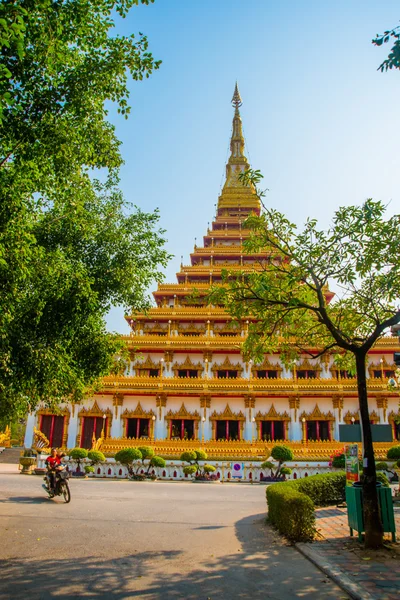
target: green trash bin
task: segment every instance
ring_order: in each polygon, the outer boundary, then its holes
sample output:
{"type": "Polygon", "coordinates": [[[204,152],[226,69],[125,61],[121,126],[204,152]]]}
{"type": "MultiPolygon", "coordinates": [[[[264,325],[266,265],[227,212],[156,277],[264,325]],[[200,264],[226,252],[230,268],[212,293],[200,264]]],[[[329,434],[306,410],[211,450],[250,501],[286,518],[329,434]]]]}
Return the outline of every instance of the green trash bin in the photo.
{"type": "MultiPolygon", "coordinates": [[[[358,539],[362,541],[362,535],[365,531],[364,527],[363,510],[363,491],[361,486],[347,486],[345,490],[348,516],[348,523],[350,530],[350,535],[353,536],[353,530],[358,531],[358,539]]],[[[377,491],[384,533],[388,532],[392,534],[392,541],[396,543],[396,530],[391,489],[386,487],[378,487],[377,491]]]]}

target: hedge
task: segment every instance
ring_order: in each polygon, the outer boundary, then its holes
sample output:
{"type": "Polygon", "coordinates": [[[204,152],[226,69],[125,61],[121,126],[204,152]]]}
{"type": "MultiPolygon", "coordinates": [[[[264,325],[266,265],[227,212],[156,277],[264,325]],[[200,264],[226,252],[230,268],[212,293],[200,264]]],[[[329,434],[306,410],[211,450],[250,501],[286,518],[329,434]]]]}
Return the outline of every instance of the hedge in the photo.
{"type": "Polygon", "coordinates": [[[269,522],[291,541],[309,541],[313,540],[316,532],[315,525],[315,514],[314,505],[311,499],[306,495],[299,492],[291,482],[273,484],[267,488],[268,516],[269,522]]]}
{"type": "Polygon", "coordinates": [[[315,506],[328,505],[333,503],[344,496],[346,480],[343,472],[311,476],[307,478],[274,484],[267,487],[266,492],[268,507],[268,520],[282,534],[292,541],[310,541],[314,539],[315,533],[315,506]]]}

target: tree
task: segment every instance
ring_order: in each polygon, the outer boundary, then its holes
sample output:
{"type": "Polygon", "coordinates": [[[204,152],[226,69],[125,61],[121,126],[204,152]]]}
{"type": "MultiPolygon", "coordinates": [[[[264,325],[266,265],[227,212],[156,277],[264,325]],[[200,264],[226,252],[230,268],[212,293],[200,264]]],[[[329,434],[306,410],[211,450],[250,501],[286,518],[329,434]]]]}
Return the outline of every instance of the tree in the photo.
{"type": "Polygon", "coordinates": [[[95,390],[101,377],[125,366],[114,359],[126,348],[118,337],[107,332],[104,318],[112,304],[122,304],[126,311],[145,309],[150,304],[146,292],[152,280],[161,280],[160,268],[170,259],[164,248],[164,232],[157,229],[158,212],[147,214],[125,202],[118,188],[118,172],[122,159],[114,128],[107,120],[107,107],[111,101],[122,115],[129,115],[127,76],[138,80],[149,76],[159,65],[148,51],[146,36],[111,36],[115,15],[125,16],[132,6],[152,0],[4,0],[0,6],[0,43],[2,47],[0,76],[0,418],[13,419],[35,409],[39,401],[51,406],[66,400],[77,402],[95,390]],[[93,179],[93,169],[102,170],[102,183],[93,179]]]}
{"type": "Polygon", "coordinates": [[[271,452],[271,456],[276,462],[277,460],[278,465],[268,460],[263,462],[261,465],[262,468],[267,468],[271,470],[271,477],[275,479],[280,477],[282,475],[287,475],[291,474],[291,469],[282,466],[284,462],[293,460],[294,456],[293,451],[288,446],[281,444],[277,444],[272,448],[271,452]],[[275,473],[272,471],[276,468],[275,473]]]}
{"type": "MultiPolygon", "coordinates": [[[[331,226],[326,231],[318,230],[316,220],[309,219],[301,232],[281,212],[265,208],[261,216],[250,215],[245,225],[252,232],[245,244],[245,252],[268,251],[270,260],[260,261],[259,270],[244,272],[238,276],[228,272],[224,272],[224,284],[211,291],[210,300],[213,304],[223,304],[228,312],[237,318],[251,320],[249,334],[244,345],[244,356],[252,356],[259,360],[265,352],[281,352],[282,359],[288,366],[301,353],[315,359],[326,353],[338,353],[355,362],[360,412],[364,446],[364,494],[365,542],[367,547],[381,546],[383,537],[376,490],[376,473],[369,415],[366,378],[366,359],[368,351],[392,326],[400,322],[400,311],[397,306],[400,290],[400,264],[398,258],[400,243],[400,217],[396,215],[384,220],[385,206],[370,199],[361,206],[349,206],[340,208],[335,212],[331,226]],[[328,288],[328,281],[335,281],[338,291],[333,301],[328,288]]],[[[254,185],[260,198],[266,194],[257,188],[262,176],[259,172],[250,170],[242,176],[243,182],[254,185]]]]}
{"type": "Polygon", "coordinates": [[[133,469],[133,463],[142,459],[142,454],[138,448],[126,448],[117,452],[114,457],[115,461],[127,466],[128,468],[133,469]]]}
{"type": "Polygon", "coordinates": [[[394,39],[395,41],[393,46],[387,58],[381,64],[378,68],[381,72],[393,69],[400,69],[400,28],[399,26],[391,30],[385,31],[383,35],[377,34],[375,38],[371,41],[376,46],[381,46],[385,43],[388,43],[390,39],[394,39]]]}
{"type": "Polygon", "coordinates": [[[188,475],[196,474],[196,477],[203,478],[207,478],[207,476],[215,471],[215,467],[208,464],[200,465],[198,461],[203,461],[207,460],[207,453],[202,450],[195,450],[193,451],[186,451],[181,454],[180,460],[184,462],[188,462],[190,464],[188,466],[184,467],[183,472],[188,475]]]}

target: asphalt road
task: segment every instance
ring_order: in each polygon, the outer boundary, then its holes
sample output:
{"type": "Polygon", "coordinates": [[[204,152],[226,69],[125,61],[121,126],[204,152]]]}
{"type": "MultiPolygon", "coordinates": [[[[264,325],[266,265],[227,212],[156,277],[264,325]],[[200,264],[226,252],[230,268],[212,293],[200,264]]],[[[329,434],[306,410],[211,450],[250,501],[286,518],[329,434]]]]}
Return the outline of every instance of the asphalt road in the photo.
{"type": "Polygon", "coordinates": [[[59,498],[48,500],[41,486],[42,478],[9,473],[0,475],[0,600],[18,599],[37,600],[58,599],[147,599],[223,600],[238,599],[316,599],[325,598],[346,599],[346,595],[294,548],[286,545],[265,525],[265,487],[260,485],[234,484],[207,485],[190,483],[164,483],[94,480],[72,480],[71,485],[72,501],[67,505],[59,498]]]}

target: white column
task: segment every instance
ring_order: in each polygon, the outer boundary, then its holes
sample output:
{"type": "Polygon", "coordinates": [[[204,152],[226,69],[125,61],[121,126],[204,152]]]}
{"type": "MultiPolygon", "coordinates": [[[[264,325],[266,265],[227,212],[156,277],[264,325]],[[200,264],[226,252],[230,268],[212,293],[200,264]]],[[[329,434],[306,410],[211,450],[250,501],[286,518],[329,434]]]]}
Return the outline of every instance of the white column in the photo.
{"type": "Polygon", "coordinates": [[[33,443],[34,429],[34,428],[36,421],[36,414],[34,413],[29,413],[27,419],[25,434],[24,441],[24,446],[27,448],[31,448],[33,443]]]}
{"type": "Polygon", "coordinates": [[[212,429],[210,419],[209,420],[210,415],[211,397],[207,395],[200,398],[201,415],[202,419],[205,418],[205,422],[201,422],[203,429],[202,435],[204,435],[204,441],[210,440],[212,436],[212,429]]]}
{"type": "Polygon", "coordinates": [[[72,405],[70,418],[69,423],[68,431],[67,446],[68,449],[74,448],[76,444],[76,440],[78,432],[78,408],[76,405],[72,405]]]}
{"type": "Polygon", "coordinates": [[[245,414],[246,418],[244,432],[244,439],[251,442],[255,432],[254,427],[255,423],[251,422],[254,416],[255,408],[255,401],[254,397],[250,396],[250,397],[245,398],[245,414]]]}
{"type": "Polygon", "coordinates": [[[156,408],[157,406],[156,420],[154,426],[154,439],[167,439],[167,431],[166,427],[167,427],[165,419],[165,411],[167,400],[166,395],[160,394],[156,399],[156,408]]]}
{"type": "Polygon", "coordinates": [[[302,441],[302,425],[299,421],[298,416],[298,412],[300,403],[298,398],[293,398],[289,400],[290,409],[289,410],[290,417],[289,432],[289,439],[292,441],[302,441]]]}
{"type": "Polygon", "coordinates": [[[110,436],[113,438],[119,438],[123,436],[122,429],[122,425],[121,414],[123,402],[124,397],[119,395],[115,395],[113,399],[114,413],[111,426],[110,436]]]}

